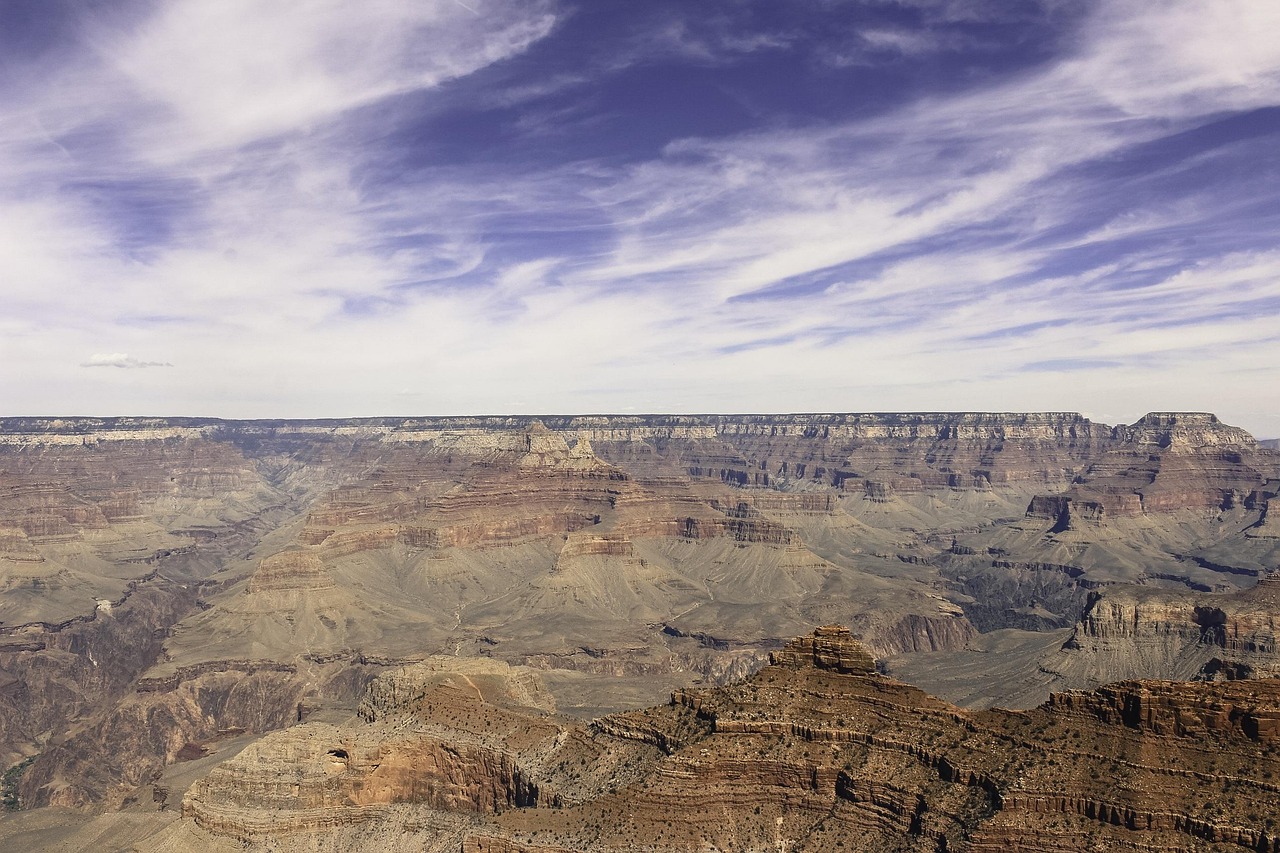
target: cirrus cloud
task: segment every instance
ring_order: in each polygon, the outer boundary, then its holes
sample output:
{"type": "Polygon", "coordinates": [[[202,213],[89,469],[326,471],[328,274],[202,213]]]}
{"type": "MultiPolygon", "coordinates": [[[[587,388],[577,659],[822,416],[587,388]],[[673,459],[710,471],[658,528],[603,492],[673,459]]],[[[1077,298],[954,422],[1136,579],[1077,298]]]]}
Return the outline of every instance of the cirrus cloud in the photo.
{"type": "MultiPolygon", "coordinates": [[[[1280,434],[1280,280],[1273,243],[1280,216],[1280,60],[1272,0],[1224,0],[1211,16],[1191,0],[1011,3],[885,2],[527,3],[500,0],[411,4],[155,0],[127,25],[84,19],[52,59],[30,58],[0,86],[0,356],[16,368],[0,378],[0,393],[25,411],[169,409],[235,416],[384,414],[411,400],[425,413],[561,410],[1079,409],[1136,418],[1147,409],[1208,409],[1263,434],[1280,434]],[[93,381],[49,353],[92,352],[104,344],[130,352],[161,352],[184,369],[93,381]],[[882,46],[850,62],[822,61],[869,40],[882,46]]],[[[96,353],[83,366],[162,366],[120,353],[96,353]]]]}
{"type": "Polygon", "coordinates": [[[95,353],[79,366],[92,368],[97,367],[109,367],[129,369],[160,367],[172,367],[172,363],[142,360],[123,353],[95,353]]]}

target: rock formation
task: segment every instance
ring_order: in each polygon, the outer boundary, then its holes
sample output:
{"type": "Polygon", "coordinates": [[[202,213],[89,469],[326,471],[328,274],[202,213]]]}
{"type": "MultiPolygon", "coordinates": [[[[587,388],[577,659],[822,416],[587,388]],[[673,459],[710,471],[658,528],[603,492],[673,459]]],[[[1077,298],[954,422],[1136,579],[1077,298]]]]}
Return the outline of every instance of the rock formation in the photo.
{"type": "MultiPolygon", "coordinates": [[[[838,678],[876,686],[867,654],[892,659],[881,668],[966,672],[966,694],[1036,706],[1053,690],[1090,687],[1118,678],[1236,678],[1277,672],[1270,576],[1280,564],[1280,453],[1206,414],[1152,414],[1129,426],[1109,427],[1073,414],[917,414],[412,418],[296,422],[153,419],[0,419],[0,750],[22,807],[58,804],[110,812],[175,779],[235,743],[308,720],[339,727],[380,675],[435,654],[542,676],[523,699],[481,697],[548,737],[521,747],[474,731],[460,753],[441,752],[452,732],[442,719],[402,742],[402,764],[371,757],[393,724],[376,709],[350,747],[297,742],[297,786],[312,786],[317,810],[350,800],[351,814],[398,820],[436,802],[422,833],[455,833],[456,849],[520,849],[534,838],[517,825],[478,819],[499,807],[545,820],[555,801],[601,827],[616,821],[626,802],[599,798],[662,763],[677,792],[735,773],[776,793],[739,835],[760,847],[792,842],[790,814],[859,802],[858,826],[932,827],[918,838],[978,838],[970,824],[995,802],[989,791],[932,777],[941,804],[919,817],[916,800],[884,781],[829,768],[788,718],[719,712],[716,723],[681,704],[639,716],[610,714],[744,677],[775,656],[774,678],[838,678]],[[770,741],[713,771],[698,764],[693,743],[759,724],[811,747],[804,761],[770,741]],[[862,643],[832,631],[783,650],[786,638],[834,623],[851,625],[862,643]],[[589,758],[620,770],[619,782],[566,770],[589,758]],[[411,779],[418,764],[455,781],[442,787],[411,779]],[[551,706],[600,721],[591,729],[546,714],[551,706]],[[346,750],[344,769],[334,775],[329,749],[346,750]]],[[[1088,836],[1102,807],[1154,811],[1088,793],[1065,821],[1088,836]]],[[[469,701],[467,684],[430,679],[422,695],[455,695],[438,707],[469,701]]],[[[190,801],[211,829],[225,818],[212,793],[190,801]]],[[[698,832],[710,832],[739,795],[722,792],[698,832]]],[[[571,849],[587,840],[560,828],[536,844],[571,849]]],[[[1200,837],[1175,828],[1165,840],[1194,847],[1200,837]]],[[[271,757],[269,738],[243,754],[271,757]]]]}
{"type": "Polygon", "coordinates": [[[1280,676],[1280,659],[1276,655],[1280,633],[1280,575],[1263,579],[1254,587],[1241,592],[1213,595],[1168,590],[1158,591],[1134,587],[1107,589],[1097,595],[1060,652],[1042,665],[1078,684],[1099,684],[1160,672],[1184,679],[1252,678],[1280,676]]]}
{"type": "Polygon", "coordinates": [[[784,666],[798,669],[809,667],[831,670],[845,674],[874,675],[876,671],[874,658],[853,637],[849,630],[841,626],[825,626],[816,630],[811,637],[802,637],[792,641],[783,649],[770,655],[770,663],[775,666],[784,666]]]}
{"type": "Polygon", "coordinates": [[[1214,415],[1205,413],[1152,413],[1130,426],[1113,429],[1114,443],[1077,477],[1071,489],[1062,496],[1034,499],[1027,513],[1054,519],[1061,530],[1080,524],[1098,524],[1115,517],[1186,510],[1222,510],[1256,499],[1260,489],[1264,489],[1274,462],[1247,432],[1221,423],[1214,415]]]}
{"type": "Polygon", "coordinates": [[[584,727],[525,704],[506,685],[517,671],[439,661],[374,680],[359,721],[344,727],[309,723],[267,738],[211,773],[184,799],[183,814],[204,830],[255,849],[306,850],[319,833],[349,832],[348,837],[414,836],[415,827],[447,825],[436,813],[464,814],[438,842],[471,851],[766,849],[946,851],[1100,849],[1210,851],[1279,850],[1280,680],[1191,684],[1144,681],[1055,695],[1035,710],[967,712],[876,673],[875,663],[846,630],[832,625],[792,642],[774,655],[774,663],[743,682],[719,688],[677,691],[667,706],[613,715],[584,727]]]}

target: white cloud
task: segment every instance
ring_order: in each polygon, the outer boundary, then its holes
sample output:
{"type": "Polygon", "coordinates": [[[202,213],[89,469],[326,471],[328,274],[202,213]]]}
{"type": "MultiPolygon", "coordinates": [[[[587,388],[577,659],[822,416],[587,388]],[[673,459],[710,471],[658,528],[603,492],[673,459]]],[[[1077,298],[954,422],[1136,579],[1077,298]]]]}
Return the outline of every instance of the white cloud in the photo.
{"type": "MultiPolygon", "coordinates": [[[[440,3],[298,4],[173,2],[135,30],[96,35],[97,62],[51,74],[48,87],[0,107],[0,273],[6,298],[3,394],[26,411],[74,404],[105,412],[123,407],[245,416],[375,414],[412,404],[427,412],[494,411],[515,398],[545,410],[1080,408],[1140,415],[1145,407],[1236,410],[1280,435],[1280,398],[1280,346],[1274,335],[1280,264],[1274,253],[1202,245],[1189,257],[1152,243],[1145,251],[1056,267],[1064,253],[1212,219],[1232,201],[1207,195],[1073,227],[1095,186],[1076,171],[1231,109],[1277,103],[1276,5],[1227,0],[1211,20],[1195,3],[1102,3],[1071,57],[993,86],[904,105],[870,120],[675,143],[650,161],[624,166],[591,162],[525,172],[492,163],[406,172],[399,186],[370,192],[361,173],[366,124],[346,124],[347,115],[516,55],[550,30],[553,13],[540,4],[440,3]],[[121,253],[110,222],[61,185],[73,178],[133,180],[159,176],[191,182],[192,209],[148,255],[121,253]],[[156,371],[140,398],[49,363],[48,351],[91,352],[105,342],[131,352],[162,352],[184,370],[156,371]],[[87,150],[68,133],[96,121],[110,132],[101,150],[87,150]],[[504,254],[507,231],[543,232],[542,243],[504,254]],[[126,325],[123,315],[193,319],[126,325]],[[1081,368],[1036,371],[1035,364],[1081,368]]],[[[122,353],[96,353],[84,366],[153,366],[122,353]]]]}
{"type": "Polygon", "coordinates": [[[240,144],[276,134],[310,128],[342,112],[398,94],[431,88],[521,51],[548,33],[555,20],[541,1],[520,6],[484,0],[469,3],[404,3],[397,0],[368,0],[357,5],[337,0],[279,0],[269,3],[241,0],[209,3],[198,0],[171,0],[141,26],[124,32],[100,32],[96,44],[104,62],[134,92],[163,110],[166,118],[147,130],[172,135],[165,143],[179,151],[240,144]]]}
{"type": "Polygon", "coordinates": [[[1166,0],[1118,0],[1100,5],[1086,32],[1089,44],[1078,59],[1061,65],[1055,76],[1064,86],[1081,79],[1107,102],[1133,115],[1173,118],[1273,104],[1280,81],[1280,5],[1268,0],[1218,0],[1211,9],[1197,3],[1166,0]]]}
{"type": "MultiPolygon", "coordinates": [[[[413,250],[389,253],[380,245],[396,236],[384,219],[370,213],[355,175],[362,153],[346,114],[398,95],[429,89],[520,52],[547,33],[555,21],[548,2],[507,3],[496,0],[451,4],[300,2],[211,4],[173,0],[155,5],[154,15],[127,28],[84,20],[91,51],[12,78],[27,80],[27,87],[0,89],[0,285],[6,300],[6,348],[33,379],[49,348],[86,348],[105,337],[141,349],[157,346],[205,369],[239,369],[238,351],[260,360],[259,342],[288,349],[290,339],[309,340],[347,301],[381,297],[407,279],[424,278],[413,250]],[[111,189],[101,194],[108,206],[95,207],[95,187],[103,185],[139,192],[141,211],[111,209],[111,189]],[[153,202],[144,195],[157,183],[182,188],[178,198],[153,202]],[[140,251],[126,249],[119,229],[139,228],[140,251]],[[152,322],[156,318],[187,318],[183,323],[152,322]]],[[[473,267],[484,253],[463,231],[436,255],[440,276],[473,267]]],[[[83,366],[160,366],[119,353],[96,353],[83,366]]],[[[71,398],[75,380],[63,374],[49,380],[71,398]]]]}
{"type": "Polygon", "coordinates": [[[172,367],[173,365],[167,362],[146,361],[130,356],[126,353],[94,353],[86,361],[81,363],[80,367],[109,367],[130,369],[158,367],[172,367]]]}

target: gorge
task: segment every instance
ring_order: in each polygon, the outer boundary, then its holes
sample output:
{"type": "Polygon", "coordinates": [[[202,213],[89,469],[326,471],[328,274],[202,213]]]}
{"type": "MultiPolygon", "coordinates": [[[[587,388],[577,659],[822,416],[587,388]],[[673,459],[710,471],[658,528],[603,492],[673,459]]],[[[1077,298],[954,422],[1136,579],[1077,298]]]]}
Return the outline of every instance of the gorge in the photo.
{"type": "Polygon", "coordinates": [[[1276,753],[1280,452],[1206,413],[1157,413],[1115,428],[1069,413],[884,414],[383,418],[336,421],[229,421],[188,418],[0,418],[0,749],[9,811],[0,816],[0,845],[37,850],[110,838],[138,850],[231,849],[342,849],[541,850],[838,848],[861,837],[874,849],[1039,849],[1107,842],[1135,849],[1276,849],[1276,753]],[[679,803],[699,817],[663,825],[679,803]]]}

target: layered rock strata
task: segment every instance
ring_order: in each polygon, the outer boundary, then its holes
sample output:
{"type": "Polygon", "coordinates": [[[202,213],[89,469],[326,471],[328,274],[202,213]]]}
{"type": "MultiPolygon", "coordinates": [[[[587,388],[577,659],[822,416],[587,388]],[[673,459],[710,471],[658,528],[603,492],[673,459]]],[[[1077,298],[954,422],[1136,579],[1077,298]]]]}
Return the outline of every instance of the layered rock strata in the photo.
{"type": "MultiPolygon", "coordinates": [[[[1280,561],[1271,508],[1280,483],[1280,456],[1209,415],[1158,414],[1118,429],[1070,413],[373,419],[236,422],[204,419],[9,419],[0,422],[0,746],[13,762],[40,752],[23,779],[24,803],[114,803],[164,769],[188,743],[211,743],[231,729],[274,729],[319,709],[351,708],[365,683],[383,667],[438,652],[540,666],[582,714],[650,700],[697,678],[737,678],[762,663],[784,639],[815,624],[851,623],[877,655],[962,654],[981,629],[1049,630],[1094,618],[1081,616],[1099,590],[1222,592],[1249,585],[1280,561]],[[129,601],[148,591],[146,614],[118,633],[130,637],[128,664],[115,665],[95,638],[134,617],[129,601]]],[[[1275,644],[1265,640],[1261,610],[1249,620],[1189,610],[1200,633],[1160,633],[1154,646],[1188,645],[1194,668],[1206,677],[1271,672],[1275,644]]],[[[1133,653],[1126,637],[1095,638],[1099,655],[1130,655],[1130,667],[1107,672],[1134,676],[1183,674],[1186,649],[1133,653]]],[[[1060,687],[1095,684],[1103,670],[1058,666],[1060,687]]]]}
{"type": "Polygon", "coordinates": [[[1209,851],[1280,851],[1280,831],[1273,818],[1280,806],[1280,680],[1199,684],[1143,681],[1061,694],[1035,710],[967,712],[876,673],[875,663],[845,629],[830,626],[791,643],[766,668],[742,683],[720,688],[678,691],[666,707],[614,715],[585,728],[513,701],[517,692],[502,687],[512,671],[411,669],[372,685],[363,723],[347,729],[308,724],[268,738],[191,789],[183,813],[202,827],[259,849],[305,849],[314,835],[352,822],[394,826],[406,816],[384,807],[391,802],[470,815],[446,843],[474,851],[619,851],[640,848],[959,851],[1097,849],[1209,851]]]}
{"type": "Polygon", "coordinates": [[[1214,415],[1206,413],[1150,413],[1131,426],[1114,428],[1111,443],[1078,475],[1068,493],[1034,498],[1027,510],[1029,516],[1054,520],[1058,530],[1102,523],[1111,518],[1174,512],[1181,510],[1218,511],[1254,501],[1269,479],[1276,460],[1245,431],[1222,423],[1214,415]]]}
{"type": "Polygon", "coordinates": [[[1097,594],[1061,652],[1044,663],[1047,668],[1067,674],[1075,681],[1099,683],[1141,676],[1144,672],[1161,671],[1190,679],[1280,677],[1280,659],[1276,658],[1280,631],[1280,577],[1266,577],[1250,589],[1232,594],[1216,595],[1146,590],[1136,587],[1111,587],[1097,594]]]}

